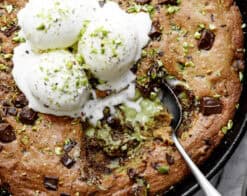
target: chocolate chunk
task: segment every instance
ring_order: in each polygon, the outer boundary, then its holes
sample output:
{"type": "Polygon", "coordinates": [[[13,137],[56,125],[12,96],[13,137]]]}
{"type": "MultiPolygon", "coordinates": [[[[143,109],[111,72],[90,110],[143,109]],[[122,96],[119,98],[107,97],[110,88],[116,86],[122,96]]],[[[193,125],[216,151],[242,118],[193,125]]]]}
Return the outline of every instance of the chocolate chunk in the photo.
{"type": "Polygon", "coordinates": [[[6,123],[2,123],[1,125],[0,123],[0,142],[5,143],[9,143],[14,141],[15,139],[16,141],[16,135],[14,131],[12,126],[10,124],[6,123]]]}
{"type": "Polygon", "coordinates": [[[19,115],[19,119],[22,123],[26,124],[30,124],[30,125],[34,124],[34,123],[37,119],[38,117],[37,112],[36,112],[31,109],[27,107],[23,108],[19,115]]]}
{"type": "Polygon", "coordinates": [[[70,196],[70,194],[65,193],[61,193],[60,196],[70,196]]]}
{"type": "Polygon", "coordinates": [[[28,105],[28,102],[25,96],[26,95],[20,94],[22,95],[17,96],[15,100],[12,101],[15,107],[18,108],[22,108],[28,105]]]}
{"type": "Polygon", "coordinates": [[[161,50],[159,51],[158,52],[159,57],[163,57],[165,53],[163,53],[165,52],[161,50]]]}
{"type": "Polygon", "coordinates": [[[56,177],[44,177],[44,181],[43,182],[46,189],[53,191],[57,191],[58,187],[58,185],[59,179],[56,177]]]}
{"type": "Polygon", "coordinates": [[[6,106],[11,106],[10,102],[8,101],[10,100],[3,100],[2,103],[2,105],[8,107],[6,106]]]}
{"type": "Polygon", "coordinates": [[[212,146],[213,142],[210,138],[206,138],[208,139],[204,139],[204,143],[208,146],[212,146]]]}
{"type": "Polygon", "coordinates": [[[8,114],[14,116],[18,115],[17,114],[17,109],[13,107],[9,107],[8,110],[8,114]]]}
{"type": "Polygon", "coordinates": [[[158,4],[161,4],[159,5],[163,4],[168,5],[168,4],[173,5],[177,5],[178,4],[177,0],[158,0],[158,4]]]}
{"type": "Polygon", "coordinates": [[[2,183],[0,186],[0,196],[11,196],[12,195],[10,191],[10,185],[7,183],[2,183]]]}
{"type": "Polygon", "coordinates": [[[198,42],[198,48],[201,50],[210,50],[212,47],[214,43],[215,39],[215,35],[211,30],[205,29],[201,31],[201,37],[198,42]]]}
{"type": "MultiPolygon", "coordinates": [[[[3,150],[4,148],[1,144],[0,147],[0,154],[3,150]]],[[[1,195],[1,194],[0,193],[0,195],[1,195]]]]}
{"type": "Polygon", "coordinates": [[[15,31],[20,30],[20,27],[16,25],[14,25],[10,27],[4,31],[3,32],[4,35],[8,37],[10,37],[15,31]]]}
{"type": "Polygon", "coordinates": [[[73,140],[69,139],[70,140],[66,141],[63,148],[65,152],[70,152],[77,144],[77,142],[73,140]]]}
{"type": "Polygon", "coordinates": [[[5,116],[9,115],[16,116],[17,114],[17,109],[13,107],[3,107],[3,115],[5,116]]]}
{"type": "Polygon", "coordinates": [[[235,60],[232,65],[232,67],[233,67],[235,71],[243,71],[245,66],[245,64],[243,60],[235,60]]]}
{"type": "Polygon", "coordinates": [[[151,39],[154,40],[159,40],[161,37],[162,33],[161,32],[157,27],[158,26],[152,25],[152,27],[150,33],[148,34],[151,39]]]}
{"type": "Polygon", "coordinates": [[[96,92],[96,96],[99,98],[104,98],[110,95],[112,91],[110,90],[102,91],[97,89],[96,92]]]}
{"type": "Polygon", "coordinates": [[[223,106],[220,100],[216,98],[210,97],[203,97],[200,102],[200,111],[204,114],[202,115],[208,116],[214,114],[220,114],[222,112],[223,106]]]}
{"type": "Polygon", "coordinates": [[[104,6],[106,2],[106,0],[99,0],[99,3],[100,7],[104,7],[104,6]]]}
{"type": "Polygon", "coordinates": [[[69,169],[73,167],[72,166],[76,163],[74,159],[71,158],[68,154],[64,154],[60,161],[61,161],[62,164],[69,169]]]}
{"type": "Polygon", "coordinates": [[[120,120],[112,116],[109,116],[107,119],[106,123],[107,121],[107,123],[111,128],[117,130],[115,129],[119,130],[122,129],[121,123],[120,120]]]}
{"type": "Polygon", "coordinates": [[[135,2],[143,5],[144,4],[150,3],[152,1],[150,0],[135,0],[135,2]]]}
{"type": "Polygon", "coordinates": [[[175,162],[174,157],[170,155],[167,153],[166,154],[166,158],[167,162],[169,165],[173,165],[175,162]]]}
{"type": "Polygon", "coordinates": [[[135,169],[131,168],[128,168],[127,173],[127,174],[131,180],[135,180],[136,177],[138,177],[138,175],[135,169]]]}

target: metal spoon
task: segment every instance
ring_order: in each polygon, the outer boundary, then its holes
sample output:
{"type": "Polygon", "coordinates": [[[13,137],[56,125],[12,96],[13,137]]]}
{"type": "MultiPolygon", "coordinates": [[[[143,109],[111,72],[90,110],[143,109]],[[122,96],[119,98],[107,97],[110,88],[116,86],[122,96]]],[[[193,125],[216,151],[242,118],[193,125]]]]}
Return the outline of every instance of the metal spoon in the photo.
{"type": "Polygon", "coordinates": [[[173,117],[171,124],[172,130],[173,128],[172,134],[172,138],[178,150],[191,170],[198,183],[199,183],[206,196],[221,196],[221,195],[213,186],[195,164],[188,155],[179,141],[177,135],[177,131],[181,124],[182,120],[182,107],[179,100],[174,92],[169,86],[166,82],[163,86],[161,100],[173,117]]]}

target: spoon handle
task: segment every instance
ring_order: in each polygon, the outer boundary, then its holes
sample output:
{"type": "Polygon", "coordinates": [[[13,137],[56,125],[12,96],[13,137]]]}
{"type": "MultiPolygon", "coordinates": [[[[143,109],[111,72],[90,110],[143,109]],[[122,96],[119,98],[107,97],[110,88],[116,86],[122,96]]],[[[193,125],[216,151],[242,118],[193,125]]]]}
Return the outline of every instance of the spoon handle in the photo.
{"type": "Polygon", "coordinates": [[[193,162],[184,149],[177,138],[176,134],[173,130],[172,138],[173,136],[173,140],[178,150],[182,156],[189,167],[200,185],[206,196],[221,196],[221,195],[213,186],[207,179],[204,175],[199,169],[194,162],[193,162]]]}

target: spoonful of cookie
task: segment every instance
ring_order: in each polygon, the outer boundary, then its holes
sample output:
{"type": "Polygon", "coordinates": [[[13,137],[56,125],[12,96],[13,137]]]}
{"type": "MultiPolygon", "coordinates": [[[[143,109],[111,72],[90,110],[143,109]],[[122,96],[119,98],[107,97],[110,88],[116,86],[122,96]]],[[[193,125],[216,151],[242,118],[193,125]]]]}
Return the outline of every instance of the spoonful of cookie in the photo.
{"type": "Polygon", "coordinates": [[[182,107],[179,100],[174,92],[171,88],[167,83],[164,83],[163,87],[162,88],[163,91],[161,99],[162,103],[167,107],[168,111],[172,114],[173,118],[172,123],[171,121],[172,133],[172,138],[174,142],[176,147],[181,155],[182,156],[189,167],[194,176],[204,192],[206,196],[221,196],[221,195],[213,186],[207,179],[197,166],[188,155],[178,139],[177,132],[181,124],[182,120],[182,107]]]}

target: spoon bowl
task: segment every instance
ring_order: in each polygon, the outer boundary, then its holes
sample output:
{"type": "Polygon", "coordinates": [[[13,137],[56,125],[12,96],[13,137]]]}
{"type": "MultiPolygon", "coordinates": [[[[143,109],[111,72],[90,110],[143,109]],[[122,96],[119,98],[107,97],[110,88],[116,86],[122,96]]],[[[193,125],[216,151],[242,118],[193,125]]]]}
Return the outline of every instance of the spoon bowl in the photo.
{"type": "Polygon", "coordinates": [[[206,196],[221,196],[221,195],[213,186],[207,179],[197,166],[191,159],[188,155],[178,139],[177,132],[182,122],[183,113],[182,106],[178,98],[174,92],[171,88],[167,83],[164,83],[163,87],[162,88],[162,92],[161,101],[168,110],[168,111],[172,116],[173,118],[171,123],[172,131],[172,138],[177,149],[185,161],[198,182],[206,196]]]}

